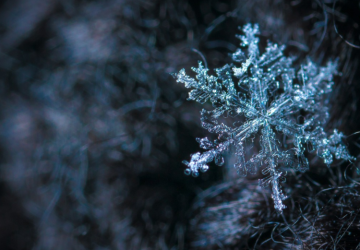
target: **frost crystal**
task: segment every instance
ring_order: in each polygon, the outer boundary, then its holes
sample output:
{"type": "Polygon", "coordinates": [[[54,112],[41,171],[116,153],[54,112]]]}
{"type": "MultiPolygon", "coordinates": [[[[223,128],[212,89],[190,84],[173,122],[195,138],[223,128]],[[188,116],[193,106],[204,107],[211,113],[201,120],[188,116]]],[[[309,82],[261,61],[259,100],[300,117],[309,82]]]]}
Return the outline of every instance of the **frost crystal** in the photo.
{"type": "Polygon", "coordinates": [[[197,176],[200,171],[208,171],[208,163],[214,160],[217,165],[224,165],[223,153],[229,149],[230,145],[234,146],[237,159],[235,167],[240,175],[245,176],[249,173],[254,174],[260,169],[265,178],[258,181],[262,187],[271,185],[275,209],[280,212],[285,208],[282,201],[286,198],[281,189],[281,182],[285,181],[286,170],[290,168],[303,172],[308,169],[308,161],[304,154],[305,150],[316,153],[328,165],[333,162],[333,155],[338,159],[349,160],[353,159],[342,142],[343,134],[336,130],[330,135],[324,131],[323,127],[328,119],[328,112],[326,94],[332,91],[333,75],[337,73],[336,68],[336,62],[328,62],[327,67],[320,67],[309,60],[297,72],[291,67],[293,59],[283,55],[284,46],[280,46],[269,42],[265,52],[260,56],[258,44],[259,40],[255,35],[259,32],[258,25],[246,24],[243,29],[244,35],[238,36],[246,50],[238,49],[232,56],[234,64],[224,66],[215,70],[216,76],[208,75],[208,70],[199,62],[198,68],[191,68],[196,74],[196,79],[189,77],[183,68],[176,76],[177,82],[184,83],[186,88],[191,88],[188,99],[197,101],[203,104],[209,100],[215,108],[211,111],[201,110],[201,116],[202,126],[210,132],[218,134],[218,139],[213,142],[207,138],[197,139],[202,149],[207,150],[203,153],[198,152],[192,155],[190,162],[183,161],[188,166],[185,173],[197,176]],[[244,149],[247,143],[254,143],[258,141],[260,145],[260,151],[249,157],[244,149]],[[220,120],[228,120],[225,118],[237,120],[231,125],[226,125],[220,120]]]}

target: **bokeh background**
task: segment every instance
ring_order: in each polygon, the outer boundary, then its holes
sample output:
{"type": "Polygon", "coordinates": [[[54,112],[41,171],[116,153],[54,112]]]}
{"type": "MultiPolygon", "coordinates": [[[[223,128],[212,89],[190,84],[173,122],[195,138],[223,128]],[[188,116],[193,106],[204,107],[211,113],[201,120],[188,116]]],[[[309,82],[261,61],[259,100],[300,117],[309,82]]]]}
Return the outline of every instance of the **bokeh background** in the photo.
{"type": "Polygon", "coordinates": [[[316,158],[311,158],[310,169],[306,174],[290,173],[284,188],[289,197],[284,215],[288,223],[302,240],[297,240],[282,218],[274,211],[269,191],[258,187],[257,180],[260,175],[239,179],[232,167],[230,153],[223,168],[212,165],[209,171],[196,178],[185,176],[182,160],[189,160],[190,154],[200,150],[195,138],[209,135],[200,125],[199,113],[202,108],[198,103],[186,101],[188,91],[170,76],[184,67],[188,72],[203,56],[211,69],[231,62],[229,55],[239,46],[238,27],[250,22],[260,24],[260,43],[264,49],[268,40],[288,46],[285,53],[296,57],[295,68],[308,57],[320,65],[338,58],[340,75],[335,77],[334,90],[329,96],[331,118],[326,129],[337,128],[348,136],[345,141],[352,155],[358,156],[360,152],[359,132],[360,56],[360,1],[348,0],[211,0],[93,0],[2,0],[0,6],[0,249],[8,250],[33,249],[92,249],[96,250],[125,249],[292,249],[360,249],[360,216],[359,163],[337,162],[328,167],[316,158]]]}

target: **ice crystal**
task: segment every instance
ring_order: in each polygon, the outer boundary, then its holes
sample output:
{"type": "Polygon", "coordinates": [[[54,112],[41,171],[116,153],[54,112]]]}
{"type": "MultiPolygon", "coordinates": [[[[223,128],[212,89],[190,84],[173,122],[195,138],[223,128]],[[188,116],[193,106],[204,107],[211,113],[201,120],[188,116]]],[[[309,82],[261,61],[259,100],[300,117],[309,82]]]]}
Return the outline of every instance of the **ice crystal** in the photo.
{"type": "Polygon", "coordinates": [[[328,165],[333,162],[333,155],[338,159],[349,160],[353,159],[342,142],[343,133],[334,130],[332,134],[328,134],[323,128],[328,119],[328,102],[326,94],[332,91],[333,81],[333,75],[337,74],[336,62],[328,62],[325,67],[318,66],[309,59],[297,72],[292,66],[293,58],[284,56],[283,51],[286,47],[268,42],[265,52],[261,56],[259,50],[258,25],[246,24],[242,30],[244,35],[236,36],[242,41],[241,46],[248,49],[237,49],[232,55],[233,64],[215,69],[216,76],[208,75],[208,70],[199,62],[198,68],[191,68],[196,74],[196,79],[192,78],[186,74],[184,69],[175,75],[177,82],[184,83],[186,88],[191,88],[188,100],[193,100],[203,104],[209,100],[215,108],[211,111],[201,110],[201,125],[210,132],[218,134],[218,140],[211,141],[207,138],[197,138],[201,148],[207,151],[203,153],[198,152],[192,155],[190,162],[184,161],[187,166],[185,173],[197,176],[200,171],[208,171],[208,163],[214,160],[216,164],[221,166],[224,162],[223,153],[229,150],[230,145],[234,146],[237,160],[235,167],[240,175],[255,174],[260,168],[265,178],[259,181],[261,186],[271,186],[275,209],[280,212],[285,208],[283,201],[286,197],[281,190],[281,182],[285,181],[285,176],[289,168],[303,172],[308,169],[308,159],[304,156],[304,151],[315,152],[328,165]],[[256,134],[259,139],[260,148],[258,152],[251,156],[246,155],[245,146],[249,143],[256,143],[256,134]],[[227,118],[237,120],[231,125],[227,125],[221,122],[227,118]]]}

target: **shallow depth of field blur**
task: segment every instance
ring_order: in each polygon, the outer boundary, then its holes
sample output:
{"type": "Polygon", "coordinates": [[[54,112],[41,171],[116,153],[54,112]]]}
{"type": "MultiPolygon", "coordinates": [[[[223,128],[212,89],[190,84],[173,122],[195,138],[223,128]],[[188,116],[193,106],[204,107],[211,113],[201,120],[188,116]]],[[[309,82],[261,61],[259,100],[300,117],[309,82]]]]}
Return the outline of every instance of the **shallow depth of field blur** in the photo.
{"type": "MultiPolygon", "coordinates": [[[[196,178],[184,174],[183,160],[189,160],[190,154],[200,151],[195,138],[208,136],[208,132],[201,128],[199,116],[202,105],[186,100],[188,91],[170,75],[185,67],[187,73],[204,56],[210,69],[232,62],[229,55],[239,46],[238,27],[250,22],[259,24],[261,32],[259,38],[264,50],[268,40],[287,46],[284,54],[296,56],[295,68],[308,57],[322,66],[329,60],[338,58],[340,75],[335,77],[334,90],[329,96],[331,118],[326,130],[337,128],[348,136],[345,141],[353,157],[360,155],[360,100],[360,3],[352,0],[261,0],[182,0],[92,0],[3,0],[0,6],[0,250],[40,249],[108,250],[167,249],[291,249],[292,245],[300,246],[281,216],[274,211],[269,190],[258,188],[259,175],[239,178],[232,166],[232,154],[226,155],[226,165],[219,167],[212,163],[210,169],[196,178]]],[[[289,173],[284,189],[289,194],[283,216],[301,238],[303,249],[360,249],[360,162],[336,162],[328,167],[312,156],[308,173],[289,173]]]]}

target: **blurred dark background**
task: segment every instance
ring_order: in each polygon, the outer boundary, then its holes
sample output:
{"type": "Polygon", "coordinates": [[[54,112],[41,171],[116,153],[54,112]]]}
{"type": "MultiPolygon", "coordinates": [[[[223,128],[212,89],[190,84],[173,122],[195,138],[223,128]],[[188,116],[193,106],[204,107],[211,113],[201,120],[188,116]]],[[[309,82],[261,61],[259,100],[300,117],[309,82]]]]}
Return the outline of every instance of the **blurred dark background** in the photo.
{"type": "MultiPolygon", "coordinates": [[[[296,249],[358,249],[360,242],[360,205],[357,168],[358,162],[352,164],[339,162],[328,168],[316,158],[312,159],[309,173],[289,175],[285,189],[290,197],[286,202],[288,207],[284,214],[288,221],[303,239],[303,245],[296,241],[284,222],[272,209],[270,193],[257,187],[257,176],[240,180],[229,162],[223,167],[212,166],[209,171],[195,178],[184,175],[185,166],[181,162],[200,149],[194,138],[207,136],[207,132],[200,127],[199,112],[202,107],[196,103],[186,101],[187,90],[176,82],[170,74],[185,68],[187,72],[203,58],[192,49],[200,51],[206,59],[210,70],[230,62],[229,53],[234,52],[240,43],[234,36],[240,33],[238,27],[250,22],[260,24],[260,40],[264,50],[267,40],[287,45],[286,54],[296,56],[295,68],[308,56],[319,65],[338,58],[340,75],[335,78],[334,90],[329,97],[331,118],[327,130],[337,128],[347,136],[360,130],[359,93],[360,1],[348,0],[253,0],[210,1],[140,0],[105,0],[101,1],[67,0],[2,0],[0,5],[0,249],[8,250],[33,249],[172,249],[290,249],[291,244],[298,245],[296,249]]],[[[345,139],[350,151],[355,157],[360,153],[357,134],[345,139]]]]}

